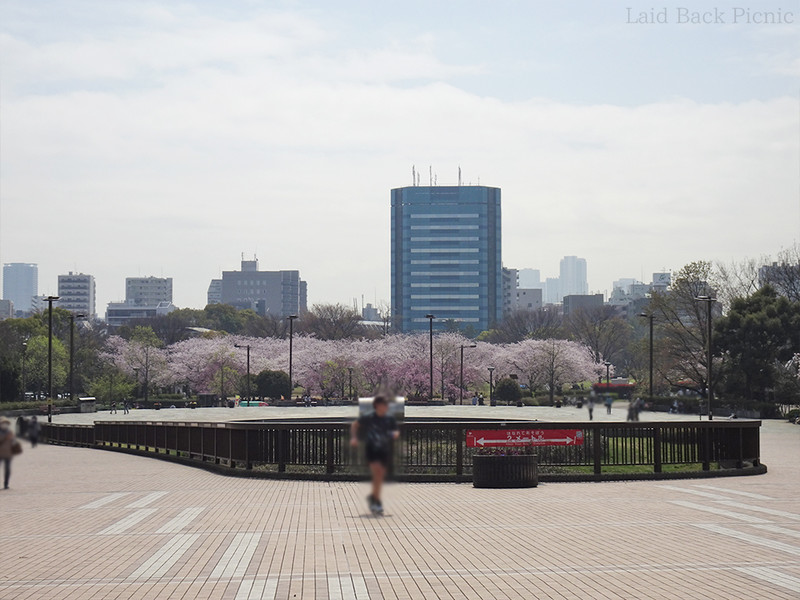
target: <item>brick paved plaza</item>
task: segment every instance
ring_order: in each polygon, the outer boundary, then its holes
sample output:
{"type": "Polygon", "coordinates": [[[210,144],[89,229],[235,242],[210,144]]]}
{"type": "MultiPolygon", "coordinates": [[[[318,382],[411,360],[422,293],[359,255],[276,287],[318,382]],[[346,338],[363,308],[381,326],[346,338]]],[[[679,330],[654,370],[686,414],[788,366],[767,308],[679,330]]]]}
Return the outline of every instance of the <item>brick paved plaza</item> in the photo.
{"type": "Polygon", "coordinates": [[[764,422],[761,455],[770,472],[762,476],[661,482],[546,484],[527,490],[477,490],[466,484],[394,484],[386,493],[387,515],[379,519],[366,514],[366,484],[260,480],[225,477],[198,469],[110,451],[49,446],[29,447],[15,461],[10,490],[0,492],[0,599],[99,599],[206,598],[238,600],[261,598],[335,599],[424,598],[586,598],[779,599],[800,598],[800,427],[778,422],[764,422]]]}

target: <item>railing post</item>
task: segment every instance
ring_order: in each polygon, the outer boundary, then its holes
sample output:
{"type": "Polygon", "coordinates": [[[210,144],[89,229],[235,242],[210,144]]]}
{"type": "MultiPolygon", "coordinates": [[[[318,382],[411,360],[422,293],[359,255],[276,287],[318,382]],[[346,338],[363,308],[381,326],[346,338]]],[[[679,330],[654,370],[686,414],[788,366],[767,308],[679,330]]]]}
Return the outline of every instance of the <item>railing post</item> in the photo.
{"type": "Polygon", "coordinates": [[[653,432],[653,449],[654,471],[656,473],[662,473],[662,428],[661,424],[655,424],[653,432]]]}
{"type": "Polygon", "coordinates": [[[246,429],[244,432],[245,454],[245,470],[252,470],[252,464],[250,454],[250,430],[246,429]]]}
{"type": "Polygon", "coordinates": [[[326,473],[330,474],[334,473],[334,425],[329,425],[326,431],[326,473]]]}
{"type": "Polygon", "coordinates": [[[702,454],[702,467],[703,471],[710,471],[711,453],[710,428],[706,426],[702,428],[701,438],[702,454]]]}
{"type": "Polygon", "coordinates": [[[229,468],[235,468],[235,461],[233,457],[233,432],[234,430],[227,426],[225,430],[228,437],[228,450],[229,468]]]}
{"type": "Polygon", "coordinates": [[[595,475],[601,475],[602,469],[602,457],[601,434],[602,429],[598,424],[592,428],[594,472],[595,475]]]}
{"type": "Polygon", "coordinates": [[[463,428],[456,428],[456,475],[460,478],[463,474],[463,465],[465,437],[463,428]]]}
{"type": "Polygon", "coordinates": [[[278,472],[282,473],[286,471],[286,467],[288,439],[288,430],[282,429],[278,429],[278,472]]]}

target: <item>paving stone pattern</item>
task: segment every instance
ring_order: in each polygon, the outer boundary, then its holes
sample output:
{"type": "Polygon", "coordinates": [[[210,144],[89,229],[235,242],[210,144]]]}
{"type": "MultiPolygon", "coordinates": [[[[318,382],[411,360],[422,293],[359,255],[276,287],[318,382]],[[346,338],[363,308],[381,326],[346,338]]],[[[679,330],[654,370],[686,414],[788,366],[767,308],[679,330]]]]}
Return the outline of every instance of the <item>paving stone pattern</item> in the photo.
{"type": "Polygon", "coordinates": [[[762,456],[770,471],[764,476],[660,482],[545,484],[525,490],[477,490],[466,484],[394,484],[386,490],[386,516],[376,518],[367,513],[365,484],[239,479],[148,458],[106,451],[41,445],[16,457],[10,490],[0,491],[0,598],[4,600],[57,599],[312,599],[505,598],[800,599],[800,426],[766,421],[762,433],[762,456]]]}

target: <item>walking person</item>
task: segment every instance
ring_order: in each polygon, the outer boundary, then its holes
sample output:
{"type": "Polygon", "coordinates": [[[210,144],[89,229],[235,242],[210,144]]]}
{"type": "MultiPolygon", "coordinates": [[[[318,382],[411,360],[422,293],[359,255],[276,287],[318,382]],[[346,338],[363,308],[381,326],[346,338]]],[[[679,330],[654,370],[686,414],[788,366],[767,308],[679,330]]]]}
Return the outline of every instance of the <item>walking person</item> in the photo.
{"type": "Polygon", "coordinates": [[[607,414],[612,414],[612,406],[613,400],[611,396],[607,395],[605,399],[605,405],[607,410],[607,414]]]}
{"type": "Polygon", "coordinates": [[[590,421],[593,420],[594,400],[594,396],[590,395],[588,399],[587,406],[590,421]]]}
{"type": "Polygon", "coordinates": [[[22,448],[12,429],[11,423],[6,417],[0,417],[0,459],[4,464],[4,489],[8,489],[11,472],[11,463],[13,456],[22,453],[22,448]]]}
{"type": "Polygon", "coordinates": [[[115,400],[112,400],[110,406],[110,414],[116,414],[117,410],[117,405],[115,400]]]}
{"type": "Polygon", "coordinates": [[[362,416],[351,425],[351,446],[357,447],[360,439],[364,440],[366,457],[372,477],[372,490],[368,498],[369,507],[373,514],[383,514],[383,507],[381,495],[382,488],[390,463],[391,458],[392,442],[400,437],[397,423],[394,417],[388,414],[389,406],[387,398],[380,396],[376,396],[373,401],[373,412],[367,415],[362,416]]]}
{"type": "Polygon", "coordinates": [[[31,447],[34,448],[37,446],[39,437],[41,432],[41,425],[38,421],[37,417],[35,415],[31,417],[30,422],[28,426],[28,438],[31,444],[31,447]]]}

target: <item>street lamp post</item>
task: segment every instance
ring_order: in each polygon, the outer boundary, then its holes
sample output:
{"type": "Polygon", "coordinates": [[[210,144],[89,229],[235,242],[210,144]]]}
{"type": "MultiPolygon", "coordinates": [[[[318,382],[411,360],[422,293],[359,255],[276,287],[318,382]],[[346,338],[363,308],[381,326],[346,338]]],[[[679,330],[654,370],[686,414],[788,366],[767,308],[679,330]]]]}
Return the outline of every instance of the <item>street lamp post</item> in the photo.
{"type": "Polygon", "coordinates": [[[489,391],[490,393],[489,398],[490,406],[495,406],[495,402],[493,396],[493,372],[495,368],[493,367],[488,367],[488,369],[490,377],[490,387],[489,391]]]}
{"type": "Polygon", "coordinates": [[[70,348],[69,371],[69,393],[71,404],[74,400],[74,324],[75,318],[84,319],[86,315],[70,313],[69,319],[70,321],[70,348]]]}
{"type": "Polygon", "coordinates": [[[433,397],[433,321],[436,317],[432,314],[427,314],[425,318],[429,320],[429,381],[429,401],[431,401],[433,397]]]}
{"type": "Polygon", "coordinates": [[[460,397],[459,404],[463,406],[464,381],[464,377],[463,373],[464,367],[464,348],[475,348],[477,344],[472,344],[470,345],[461,345],[460,348],[460,397]]]}
{"type": "Polygon", "coordinates": [[[707,397],[708,419],[713,421],[712,406],[712,400],[713,396],[712,387],[712,305],[717,299],[706,295],[696,297],[696,300],[706,303],[707,311],[707,397]]]}
{"type": "MultiPolygon", "coordinates": [[[[234,344],[234,348],[245,348],[247,357],[247,401],[250,402],[251,400],[251,389],[250,366],[250,353],[251,345],[244,345],[234,344]]],[[[224,365],[223,370],[224,372],[224,365]]]]}
{"type": "Polygon", "coordinates": [[[649,396],[652,403],[654,392],[654,384],[653,380],[654,376],[654,339],[653,335],[654,331],[654,325],[655,315],[653,314],[640,313],[638,316],[649,319],[649,396]]]}
{"type": "Polygon", "coordinates": [[[606,368],[606,382],[607,388],[610,384],[610,369],[611,363],[607,361],[603,363],[606,368]]]}
{"type": "Polygon", "coordinates": [[[50,296],[45,299],[48,303],[48,423],[52,422],[53,385],[52,382],[52,306],[53,302],[59,300],[59,296],[50,296]]]}
{"type": "Polygon", "coordinates": [[[352,367],[348,367],[349,377],[349,397],[348,395],[349,400],[352,400],[353,396],[352,389],[352,379],[353,369],[352,367]]]}
{"type": "Polygon", "coordinates": [[[289,387],[287,399],[291,401],[293,389],[293,321],[299,317],[296,315],[288,315],[289,325],[289,387]]]}
{"type": "Polygon", "coordinates": [[[26,386],[25,367],[25,363],[27,347],[27,342],[23,342],[22,345],[23,348],[22,353],[22,368],[21,372],[22,394],[22,401],[26,400],[26,386]]]}

